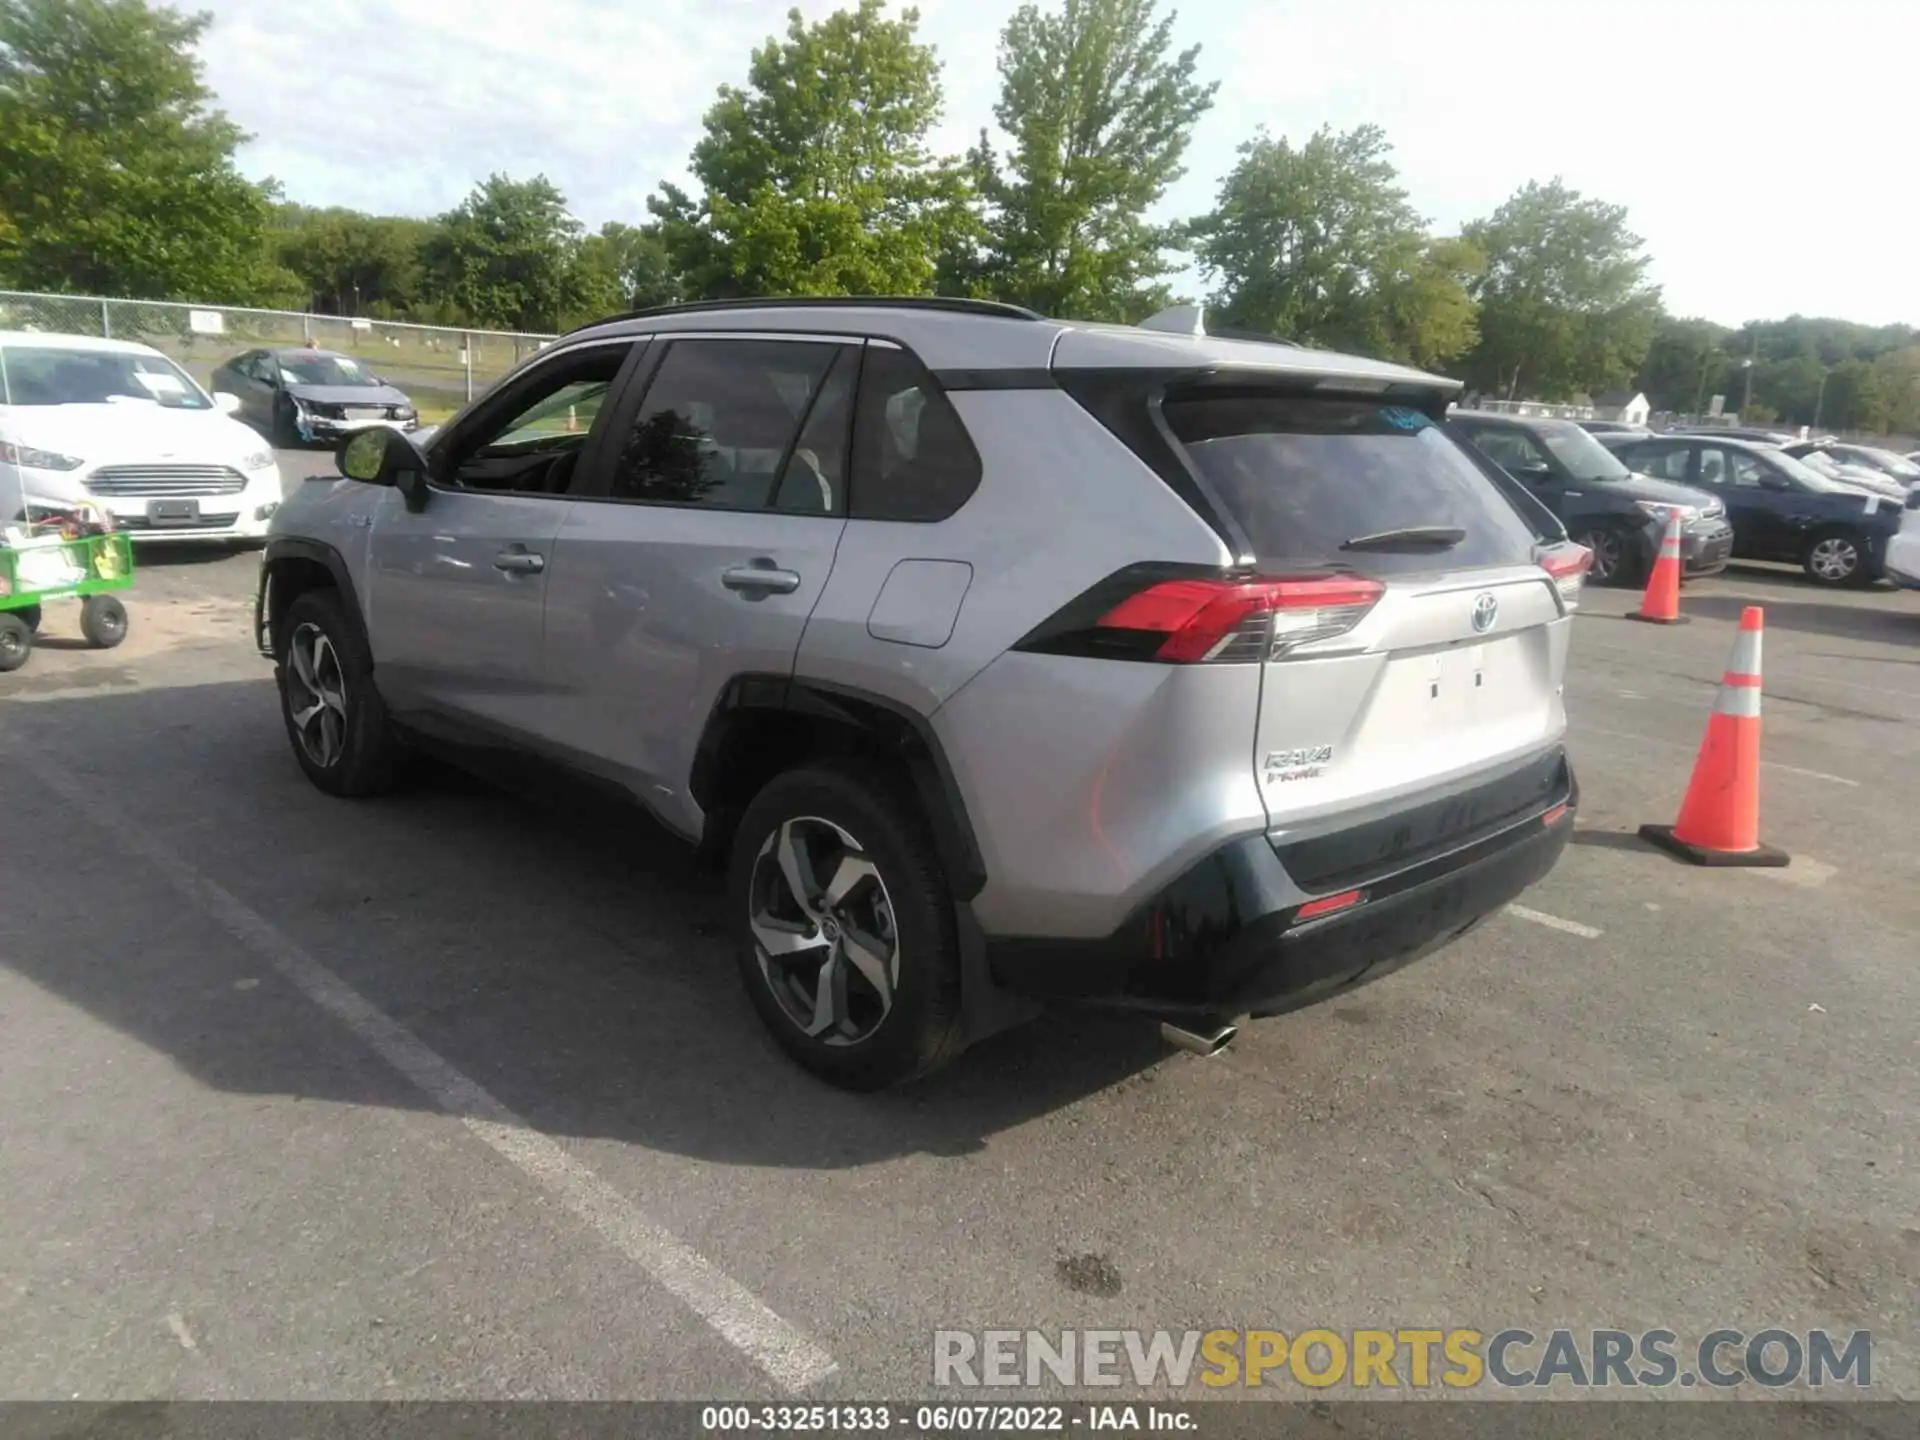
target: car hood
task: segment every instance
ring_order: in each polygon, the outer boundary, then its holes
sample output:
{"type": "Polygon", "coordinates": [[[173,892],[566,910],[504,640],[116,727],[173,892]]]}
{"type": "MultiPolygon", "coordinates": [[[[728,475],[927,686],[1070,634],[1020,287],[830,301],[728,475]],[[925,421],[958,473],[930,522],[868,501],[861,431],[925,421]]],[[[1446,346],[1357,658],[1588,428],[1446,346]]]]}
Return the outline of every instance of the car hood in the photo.
{"type": "Polygon", "coordinates": [[[1904,500],[1908,488],[1893,477],[1861,467],[1844,466],[1841,470],[1840,479],[1845,483],[1870,493],[1897,500],[1904,500]]]}
{"type": "Polygon", "coordinates": [[[291,395],[298,399],[315,403],[360,406],[406,405],[410,403],[404,392],[391,385],[369,386],[336,386],[290,383],[286,388],[291,395]]]}
{"type": "Polygon", "coordinates": [[[260,435],[216,410],[173,409],[139,401],[120,403],[48,406],[0,406],[0,435],[16,443],[81,458],[89,468],[103,464],[168,462],[242,467],[241,461],[268,448],[260,435]]]}
{"type": "Polygon", "coordinates": [[[1631,500],[1646,500],[1664,504],[1692,506],[1703,511],[1719,505],[1718,498],[1705,491],[1660,479],[1634,471],[1626,480],[1595,482],[1603,485],[1607,494],[1618,495],[1631,500]]]}

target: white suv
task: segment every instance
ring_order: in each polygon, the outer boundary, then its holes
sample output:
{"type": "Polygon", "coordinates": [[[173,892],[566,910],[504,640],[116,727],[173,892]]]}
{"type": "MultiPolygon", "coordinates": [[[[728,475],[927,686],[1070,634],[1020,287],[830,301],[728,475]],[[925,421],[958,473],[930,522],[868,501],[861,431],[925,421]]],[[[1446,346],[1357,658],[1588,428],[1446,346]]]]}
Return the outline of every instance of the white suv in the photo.
{"type": "Polygon", "coordinates": [[[97,337],[0,331],[0,516],[12,522],[27,508],[66,508],[83,501],[105,510],[137,541],[262,540],[283,493],[274,453],[259,435],[231,418],[238,398],[210,395],[173,361],[149,346],[97,337]]]}

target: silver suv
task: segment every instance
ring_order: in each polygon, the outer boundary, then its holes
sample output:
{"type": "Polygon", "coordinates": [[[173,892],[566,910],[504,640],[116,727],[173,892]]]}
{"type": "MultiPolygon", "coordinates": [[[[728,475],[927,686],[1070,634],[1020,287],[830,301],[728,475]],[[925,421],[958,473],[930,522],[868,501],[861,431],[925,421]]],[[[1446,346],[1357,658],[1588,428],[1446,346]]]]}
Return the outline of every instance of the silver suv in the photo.
{"type": "Polygon", "coordinates": [[[294,756],[317,787],[343,797],[382,791],[415,745],[474,742],[609,780],[725,865],[739,964],[752,1000],[778,1041],[808,1070],[846,1087],[873,1088],[931,1070],[975,1039],[1067,998],[1156,1015],[1189,1049],[1217,1047],[1240,1021],[1314,1003],[1447,943],[1547,873],[1567,842],[1577,790],[1564,752],[1561,678],[1587,553],[1506,477],[1439,429],[1455,383],[1381,362],[1203,333],[1197,310],[1171,311],[1136,328],[1056,322],[1011,306],[953,300],[715,302],[620,318],[567,335],[509,375],[425,444],[383,428],[344,441],[338,478],[311,480],[277,512],[263,563],[256,629],[274,665],[294,756]]]}

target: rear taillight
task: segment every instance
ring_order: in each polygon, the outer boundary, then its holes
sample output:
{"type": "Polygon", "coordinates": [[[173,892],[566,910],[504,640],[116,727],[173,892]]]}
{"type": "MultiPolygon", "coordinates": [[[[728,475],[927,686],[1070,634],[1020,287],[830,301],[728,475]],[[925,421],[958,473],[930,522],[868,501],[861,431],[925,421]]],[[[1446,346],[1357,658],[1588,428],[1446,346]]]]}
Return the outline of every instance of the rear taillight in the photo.
{"type": "Polygon", "coordinates": [[[1571,542],[1545,549],[1539,554],[1537,562],[1553,581],[1566,608],[1572,610],[1577,608],[1582,587],[1593,560],[1593,552],[1586,547],[1571,542]]]}
{"type": "Polygon", "coordinates": [[[1121,600],[1096,619],[1091,629],[1104,635],[1136,637],[1137,657],[1168,663],[1234,662],[1277,658],[1301,646],[1349,632],[1376,604],[1385,588],[1373,579],[1340,576],[1305,578],[1182,578],[1159,581],[1121,600]]]}

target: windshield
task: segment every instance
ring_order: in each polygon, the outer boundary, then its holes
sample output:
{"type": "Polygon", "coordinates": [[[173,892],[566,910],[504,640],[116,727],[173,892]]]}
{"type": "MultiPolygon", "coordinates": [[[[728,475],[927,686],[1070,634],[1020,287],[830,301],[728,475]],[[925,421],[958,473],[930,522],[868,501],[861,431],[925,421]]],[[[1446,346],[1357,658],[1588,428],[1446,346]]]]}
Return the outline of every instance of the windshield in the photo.
{"type": "Polygon", "coordinates": [[[178,367],[162,356],[101,350],[32,347],[0,348],[0,403],[24,408],[117,403],[154,403],[166,408],[204,410],[212,408],[212,400],[178,367]]]}
{"type": "Polygon", "coordinates": [[[1630,473],[1617,457],[1577,424],[1540,424],[1536,433],[1561,464],[1576,480],[1588,482],[1620,481],[1630,478],[1630,473]]]}
{"type": "Polygon", "coordinates": [[[323,353],[299,353],[278,356],[279,368],[289,384],[336,387],[372,387],[380,383],[356,361],[349,357],[323,353]]]}
{"type": "Polygon", "coordinates": [[[1920,479],[1920,467],[1894,453],[1873,447],[1861,447],[1853,453],[1866,463],[1886,473],[1907,481],[1920,479]]]}
{"type": "Polygon", "coordinates": [[[1824,456],[1810,456],[1803,460],[1782,452],[1775,452],[1768,457],[1791,478],[1811,489],[1823,492],[1846,492],[1857,488],[1837,479],[1837,470],[1824,470],[1816,468],[1812,462],[1817,459],[1827,466],[1832,466],[1831,460],[1824,456]]]}

